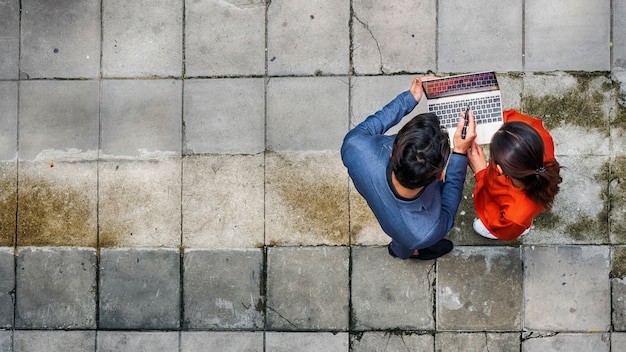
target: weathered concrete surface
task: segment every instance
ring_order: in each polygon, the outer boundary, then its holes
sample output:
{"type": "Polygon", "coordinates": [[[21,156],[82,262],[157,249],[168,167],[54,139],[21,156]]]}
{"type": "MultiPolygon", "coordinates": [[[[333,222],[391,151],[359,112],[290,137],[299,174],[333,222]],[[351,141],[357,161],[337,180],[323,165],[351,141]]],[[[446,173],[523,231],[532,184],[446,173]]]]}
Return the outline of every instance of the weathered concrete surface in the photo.
{"type": "Polygon", "coordinates": [[[436,351],[487,351],[519,351],[520,347],[520,333],[497,333],[481,332],[471,333],[463,332],[459,333],[453,332],[444,332],[436,335],[435,339],[436,351]]]}
{"type": "Polygon", "coordinates": [[[140,332],[128,331],[124,332],[112,331],[103,331],[98,333],[97,346],[97,351],[118,352],[151,351],[162,352],[177,350],[179,343],[178,332],[140,332]]]}
{"type": "Polygon", "coordinates": [[[268,4],[266,21],[267,35],[267,73],[273,76],[290,75],[316,75],[323,74],[346,75],[349,71],[349,51],[350,47],[349,36],[350,4],[342,0],[324,0],[320,2],[298,1],[273,1],[268,4]],[[325,40],[316,40],[323,37],[325,40]]]}
{"type": "Polygon", "coordinates": [[[524,263],[524,327],[528,330],[559,331],[608,331],[611,325],[610,316],[611,307],[610,300],[610,285],[608,276],[610,268],[609,248],[605,246],[585,246],[539,247],[530,246],[524,249],[523,255],[524,263]]]}
{"type": "Polygon", "coordinates": [[[266,326],[270,326],[272,330],[301,331],[346,331],[349,326],[349,281],[348,263],[349,249],[344,247],[300,247],[284,248],[276,247],[268,249],[267,258],[267,283],[266,326]]]}
{"type": "Polygon", "coordinates": [[[78,352],[90,350],[95,350],[96,346],[96,331],[84,331],[26,330],[19,330],[14,332],[13,351],[32,351],[69,352],[78,352]]]}
{"type": "Polygon", "coordinates": [[[15,327],[23,329],[96,329],[96,255],[95,250],[88,248],[75,248],[59,247],[55,248],[37,247],[25,247],[20,249],[17,259],[16,286],[21,288],[15,293],[15,327]]]}
{"type": "Polygon", "coordinates": [[[313,352],[322,350],[332,352],[338,352],[347,351],[349,347],[349,336],[345,333],[338,333],[336,334],[324,332],[299,332],[295,333],[283,332],[270,332],[266,334],[266,350],[281,352],[287,352],[296,350],[306,352],[313,352]]]}
{"type": "MultiPolygon", "coordinates": [[[[0,247],[0,276],[3,280],[0,280],[0,328],[10,328],[13,326],[14,314],[14,302],[15,294],[14,290],[15,286],[15,272],[14,270],[15,266],[13,248],[7,247],[0,247]]],[[[1,341],[0,346],[2,346],[1,341]]]]}
{"type": "Polygon", "coordinates": [[[191,80],[185,83],[183,120],[185,128],[184,141],[184,154],[202,154],[207,153],[230,154],[255,154],[262,153],[265,149],[265,106],[264,83],[263,79],[256,78],[238,79],[191,80]]]}
{"type": "Polygon", "coordinates": [[[622,345],[615,345],[611,347],[609,334],[605,333],[582,333],[578,334],[572,333],[562,333],[554,336],[539,337],[527,339],[522,342],[522,352],[549,351],[572,351],[576,350],[583,351],[606,352],[621,348],[622,345]]]}
{"type": "Polygon", "coordinates": [[[264,343],[264,332],[245,332],[233,331],[227,332],[187,331],[181,333],[180,352],[193,352],[201,350],[218,350],[228,352],[237,352],[241,351],[250,352],[262,352],[264,343]]]}
{"type": "Polygon", "coordinates": [[[357,331],[380,330],[432,330],[435,326],[435,319],[433,315],[434,298],[433,287],[435,280],[435,261],[428,261],[420,262],[399,260],[388,255],[386,247],[355,247],[352,251],[352,278],[351,282],[352,322],[353,329],[357,331]]]}
{"type": "Polygon", "coordinates": [[[136,2],[130,3],[118,0],[102,2],[102,73],[104,77],[141,77],[139,78],[181,76],[183,68],[182,60],[183,56],[182,36],[184,0],[152,2],[148,5],[142,2],[136,2]]]}
{"type": "Polygon", "coordinates": [[[349,240],[348,231],[348,191],[347,186],[348,178],[339,156],[338,152],[311,152],[307,153],[267,153],[265,164],[265,236],[266,244],[275,245],[347,245],[349,240]]]}
{"type": "Polygon", "coordinates": [[[186,45],[185,56],[185,72],[188,77],[201,76],[261,75],[265,73],[265,2],[261,0],[230,2],[213,0],[200,2],[185,2],[185,27],[186,31],[185,40],[186,45]],[[213,27],[207,31],[207,26],[213,27]]]}
{"type": "Polygon", "coordinates": [[[183,246],[191,248],[239,248],[262,247],[265,241],[264,230],[264,154],[231,156],[221,155],[191,155],[183,158],[183,163],[182,226],[183,246]]]}
{"type": "Polygon", "coordinates": [[[402,0],[391,3],[356,1],[352,3],[352,64],[355,74],[371,75],[390,74],[405,72],[423,72],[436,69],[437,43],[437,7],[435,1],[424,1],[418,2],[402,0]],[[393,21],[388,20],[393,17],[393,21]]]}
{"type": "Polygon", "coordinates": [[[175,329],[180,326],[181,294],[181,287],[179,278],[180,270],[180,256],[177,250],[171,249],[129,249],[125,248],[113,249],[101,249],[99,283],[99,322],[102,327],[108,329],[124,329],[128,330],[143,329],[151,330],[158,329],[175,329]]]}
{"type": "Polygon", "coordinates": [[[183,323],[185,327],[192,330],[199,329],[214,329],[219,330],[225,327],[229,329],[262,329],[264,325],[264,314],[265,303],[263,273],[263,249],[250,249],[248,250],[192,250],[186,251],[183,263],[185,278],[183,284],[185,317],[183,323]]]}
{"type": "MultiPolygon", "coordinates": [[[[623,279],[626,275],[624,177],[626,149],[626,6],[620,1],[597,3],[584,0],[535,1],[396,1],[391,4],[357,0],[227,1],[75,1],[0,0],[0,240],[4,261],[0,296],[9,306],[0,316],[0,350],[67,350],[67,342],[79,350],[138,349],[194,351],[204,346],[235,350],[452,350],[624,350],[623,279]],[[414,76],[426,74],[444,75],[475,70],[497,70],[505,107],[540,118],[553,135],[564,181],[552,211],[536,218],[530,234],[515,242],[485,240],[472,232],[474,176],[469,172],[455,226],[449,236],[457,248],[451,255],[429,263],[397,261],[384,252],[389,240],[349,181],[337,151],[346,132],[408,87],[414,76]],[[56,314],[54,327],[42,327],[51,317],[32,301],[48,299],[37,288],[45,283],[58,298],[46,301],[56,314]],[[456,292],[462,305],[458,312],[443,305],[456,292]],[[71,276],[76,257],[91,267],[71,276]],[[517,294],[522,286],[521,306],[503,293],[517,294]],[[467,20],[473,14],[486,14],[492,21],[467,20]],[[114,308],[113,299],[126,304],[123,309],[114,308]]],[[[388,133],[394,133],[412,116],[426,110],[425,101],[388,133]]]]}
{"type": "Polygon", "coordinates": [[[437,275],[437,329],[443,331],[504,331],[519,330],[521,326],[523,293],[522,288],[522,265],[520,249],[511,247],[496,247],[492,248],[478,247],[459,247],[453,253],[438,260],[437,275]]]}

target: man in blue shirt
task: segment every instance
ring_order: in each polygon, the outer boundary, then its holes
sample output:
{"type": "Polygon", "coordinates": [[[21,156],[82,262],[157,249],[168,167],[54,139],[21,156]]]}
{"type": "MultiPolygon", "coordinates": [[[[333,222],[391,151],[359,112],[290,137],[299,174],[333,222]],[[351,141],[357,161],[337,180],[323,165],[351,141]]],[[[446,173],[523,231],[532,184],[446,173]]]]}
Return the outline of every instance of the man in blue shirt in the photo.
{"type": "Polygon", "coordinates": [[[423,95],[422,78],[415,78],[409,90],[400,94],[383,108],[358,125],[345,136],[341,151],[342,160],[358,192],[364,197],[380,224],[384,232],[393,239],[388,248],[390,255],[404,259],[409,258],[427,260],[439,257],[451,251],[453,246],[452,242],[444,238],[451,228],[460,202],[468,164],[467,153],[476,136],[474,119],[470,111],[466,136],[462,139],[462,131],[466,117],[461,115],[453,140],[453,151],[451,156],[448,132],[440,126],[437,116],[431,113],[418,114],[395,135],[383,135],[416,107],[423,95]]]}

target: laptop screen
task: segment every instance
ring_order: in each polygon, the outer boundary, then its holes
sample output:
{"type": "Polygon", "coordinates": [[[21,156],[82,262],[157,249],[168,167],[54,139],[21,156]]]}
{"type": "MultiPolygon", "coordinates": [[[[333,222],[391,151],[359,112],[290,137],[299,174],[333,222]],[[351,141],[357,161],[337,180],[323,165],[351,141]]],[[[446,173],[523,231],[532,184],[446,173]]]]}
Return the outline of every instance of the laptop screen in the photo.
{"type": "Polygon", "coordinates": [[[494,72],[481,72],[483,73],[478,73],[454,76],[439,78],[431,80],[426,80],[422,82],[423,88],[427,98],[430,99],[434,99],[461,94],[498,90],[498,83],[494,72]]]}

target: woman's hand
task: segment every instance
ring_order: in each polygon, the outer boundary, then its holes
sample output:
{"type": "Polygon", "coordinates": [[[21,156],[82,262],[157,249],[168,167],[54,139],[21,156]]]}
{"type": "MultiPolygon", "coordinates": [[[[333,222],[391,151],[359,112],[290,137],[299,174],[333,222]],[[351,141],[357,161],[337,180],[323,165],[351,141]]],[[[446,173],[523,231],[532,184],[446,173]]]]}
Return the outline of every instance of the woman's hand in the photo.
{"type": "Polygon", "coordinates": [[[470,167],[475,174],[487,167],[486,159],[481,146],[474,142],[467,152],[468,162],[470,167]]]}

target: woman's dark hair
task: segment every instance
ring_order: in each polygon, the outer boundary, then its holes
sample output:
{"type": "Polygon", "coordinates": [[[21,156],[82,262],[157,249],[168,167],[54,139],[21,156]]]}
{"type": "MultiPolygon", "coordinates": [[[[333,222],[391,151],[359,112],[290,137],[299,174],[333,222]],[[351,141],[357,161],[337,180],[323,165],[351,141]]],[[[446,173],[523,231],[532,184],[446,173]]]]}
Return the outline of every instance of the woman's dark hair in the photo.
{"type": "Polygon", "coordinates": [[[524,185],[523,191],[533,201],[547,209],[551,209],[555,197],[559,190],[559,185],[562,180],[560,176],[561,165],[554,159],[544,162],[544,146],[542,138],[534,128],[524,122],[507,122],[492,137],[490,148],[491,161],[501,167],[504,174],[519,181],[524,185]]]}
{"type": "Polygon", "coordinates": [[[390,163],[397,181],[404,187],[414,189],[430,184],[440,176],[444,169],[450,154],[450,145],[447,131],[441,127],[438,117],[431,113],[424,113],[416,116],[400,129],[394,141],[390,163]]]}

